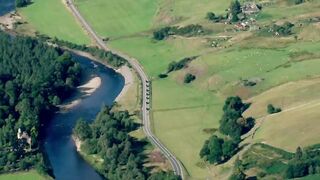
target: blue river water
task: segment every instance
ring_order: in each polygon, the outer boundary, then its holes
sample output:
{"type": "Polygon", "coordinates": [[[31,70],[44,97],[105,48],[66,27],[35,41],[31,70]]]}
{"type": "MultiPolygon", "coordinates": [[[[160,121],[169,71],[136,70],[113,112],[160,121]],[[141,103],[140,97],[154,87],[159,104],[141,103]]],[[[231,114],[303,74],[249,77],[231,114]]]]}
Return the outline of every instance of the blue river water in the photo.
{"type": "Polygon", "coordinates": [[[2,16],[10,12],[11,10],[12,12],[15,8],[15,0],[0,0],[0,16],[2,16]]]}
{"type": "Polygon", "coordinates": [[[54,175],[57,180],[98,180],[103,179],[94,170],[91,166],[84,161],[77,152],[71,134],[76,122],[80,118],[84,118],[85,120],[92,121],[100,110],[103,105],[111,105],[124,86],[124,78],[113,70],[91,60],[87,58],[79,56],[76,56],[76,61],[80,63],[84,71],[91,72],[93,75],[101,78],[101,86],[91,95],[82,99],[81,103],[66,112],[57,112],[54,116],[46,126],[44,136],[44,144],[45,150],[52,166],[54,175]]]}

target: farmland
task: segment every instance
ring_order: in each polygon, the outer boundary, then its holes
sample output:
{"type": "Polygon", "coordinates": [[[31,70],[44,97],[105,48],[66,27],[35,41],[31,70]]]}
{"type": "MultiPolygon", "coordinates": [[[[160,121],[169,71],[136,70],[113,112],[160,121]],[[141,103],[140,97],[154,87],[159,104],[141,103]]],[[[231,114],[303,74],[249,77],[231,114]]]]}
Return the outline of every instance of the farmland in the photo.
{"type": "Polygon", "coordinates": [[[55,37],[69,41],[79,44],[90,44],[90,40],[87,36],[85,32],[81,28],[81,27],[74,19],[71,13],[65,9],[64,5],[62,1],[56,0],[35,0],[32,4],[26,7],[19,10],[24,18],[30,25],[32,27],[41,34],[45,34],[51,37],[55,37]]]}

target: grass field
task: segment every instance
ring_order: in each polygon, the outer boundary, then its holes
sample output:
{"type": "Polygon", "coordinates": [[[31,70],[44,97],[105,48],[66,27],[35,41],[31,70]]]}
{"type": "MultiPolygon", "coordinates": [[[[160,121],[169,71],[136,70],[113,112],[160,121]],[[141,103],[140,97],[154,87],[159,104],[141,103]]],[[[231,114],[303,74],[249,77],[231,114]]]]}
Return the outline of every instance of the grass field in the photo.
{"type": "MultiPolygon", "coordinates": [[[[160,139],[182,162],[192,179],[212,178],[214,166],[198,166],[201,161],[198,155],[203,143],[210,136],[202,131],[206,128],[217,128],[222,113],[221,109],[225,98],[231,95],[239,95],[246,99],[253,97],[253,103],[251,114],[255,116],[265,115],[266,104],[270,102],[289,108],[318,97],[316,88],[319,88],[315,82],[303,84],[303,89],[300,84],[284,86],[282,91],[274,87],[293,81],[298,81],[304,79],[313,79],[319,75],[320,59],[319,53],[320,48],[319,35],[314,30],[320,31],[320,26],[316,24],[304,25],[297,31],[298,41],[292,36],[280,38],[274,37],[261,37],[252,32],[225,32],[225,28],[233,28],[233,25],[213,24],[204,19],[207,12],[212,11],[218,14],[223,14],[231,0],[218,0],[214,1],[204,0],[200,2],[196,0],[166,0],[150,1],[144,0],[130,1],[76,0],[76,4],[84,16],[98,33],[104,37],[110,37],[109,45],[126,53],[138,59],[148,74],[153,80],[152,85],[153,91],[152,118],[154,131],[160,139]],[[151,38],[153,29],[167,24],[186,25],[193,23],[200,23],[211,32],[207,36],[190,38],[172,37],[164,41],[156,42],[151,38]],[[173,61],[177,61],[183,58],[196,55],[200,55],[186,69],[169,74],[169,78],[158,80],[157,75],[166,71],[168,64],[173,61]],[[210,41],[221,36],[233,36],[230,40],[223,41],[220,48],[210,48],[210,41]],[[244,87],[240,80],[255,78],[263,80],[253,87],[244,87]],[[182,81],[186,73],[196,74],[197,79],[191,84],[185,85],[182,81]],[[304,88],[312,88],[310,92],[304,94],[304,88]],[[290,93],[295,93],[296,98],[289,98],[290,93]],[[277,97],[287,97],[285,103],[277,97]],[[267,96],[256,96],[266,91],[267,96]]],[[[276,146],[291,150],[298,144],[305,145],[316,142],[317,137],[317,126],[311,126],[317,123],[316,117],[320,116],[315,110],[320,107],[314,104],[303,108],[286,112],[268,118],[258,134],[256,138],[276,146]],[[292,138],[298,136],[295,144],[292,138]],[[303,127],[304,131],[298,131],[303,127]]],[[[314,1],[315,4],[307,3],[297,6],[288,6],[281,1],[281,3],[265,7],[257,18],[261,24],[287,20],[297,21],[301,19],[317,16],[318,1],[314,1]]],[[[40,10],[52,8],[41,2],[37,1],[24,11],[39,6],[40,10]]],[[[38,19],[29,17],[40,12],[33,11],[25,14],[31,23],[40,23],[38,19]]],[[[65,26],[65,32],[74,31],[73,27],[65,26]]],[[[55,1],[51,0],[50,3],[59,4],[55,1]]],[[[66,38],[64,34],[56,35],[66,38]]],[[[39,30],[44,27],[38,26],[39,30]]],[[[48,34],[53,32],[48,30],[48,34]]]]}
{"type": "Polygon", "coordinates": [[[42,34],[50,35],[48,36],[53,37],[57,37],[61,39],[73,42],[79,44],[90,44],[90,39],[82,29],[80,25],[76,22],[71,12],[67,11],[64,5],[61,0],[34,0],[33,3],[25,8],[19,9],[19,11],[32,27],[42,34]]]}
{"type": "Polygon", "coordinates": [[[267,115],[267,108],[268,104],[272,104],[278,107],[281,107],[283,111],[289,110],[293,108],[299,108],[299,107],[314,101],[320,100],[320,94],[319,96],[320,86],[320,81],[319,77],[314,79],[292,82],[278,86],[247,100],[248,102],[252,103],[249,109],[245,112],[245,116],[252,116],[256,118],[262,117],[267,115]]]}
{"type": "Polygon", "coordinates": [[[134,0],[136,1],[128,0],[107,0],[109,1],[101,0],[97,0],[93,1],[87,0],[76,0],[75,3],[82,13],[91,24],[96,31],[101,35],[114,38],[115,37],[128,36],[133,35],[140,32],[148,30],[152,25],[152,21],[155,13],[157,9],[157,1],[141,0],[134,0]]]}
{"type": "MultiPolygon", "coordinates": [[[[203,132],[203,128],[216,128],[221,115],[221,107],[226,96],[237,94],[243,97],[250,97],[269,89],[287,82],[312,77],[319,74],[318,68],[320,64],[318,59],[299,61],[291,60],[292,52],[313,51],[319,50],[319,43],[309,42],[300,42],[296,45],[294,39],[287,38],[276,40],[269,38],[260,39],[253,35],[235,42],[225,42],[233,46],[230,48],[217,50],[209,48],[207,39],[202,37],[189,39],[185,38],[170,38],[166,41],[156,42],[152,40],[150,34],[143,33],[133,37],[126,37],[112,39],[109,43],[112,47],[119,49],[139,59],[149,75],[154,78],[153,85],[153,124],[155,133],[182,161],[191,177],[195,179],[202,179],[210,176],[206,168],[202,168],[197,165],[200,161],[198,154],[204,141],[209,135],[203,132]],[[165,71],[169,63],[192,55],[202,55],[186,69],[172,74],[169,78],[162,80],[157,80],[157,75],[165,71]],[[247,88],[240,85],[239,80],[257,77],[265,80],[253,88],[247,88]],[[198,75],[196,81],[187,86],[182,83],[183,75],[188,72],[198,75]]],[[[204,19],[205,13],[210,10],[223,13],[215,10],[230,4],[226,1],[199,3],[195,1],[189,0],[187,1],[160,1],[160,8],[153,22],[153,27],[157,27],[166,20],[180,24],[201,23],[208,27],[212,27],[204,19]],[[193,10],[187,11],[187,6],[193,10]]],[[[270,21],[274,18],[270,18],[262,22],[270,21]]],[[[106,27],[104,33],[109,32],[106,27]]],[[[279,14],[273,17],[278,18],[279,14]]],[[[97,16],[91,12],[92,16],[97,16]]]]}
{"type": "Polygon", "coordinates": [[[46,178],[38,174],[36,171],[32,170],[27,172],[22,172],[6,174],[1,174],[0,176],[0,180],[48,180],[52,178],[46,178]]]}
{"type": "Polygon", "coordinates": [[[316,101],[299,108],[284,112],[265,118],[264,122],[260,129],[256,132],[255,140],[263,142],[269,144],[273,146],[282,148],[289,151],[294,151],[299,146],[304,147],[313,144],[318,143],[320,137],[318,133],[320,129],[318,125],[319,121],[320,114],[319,110],[320,106],[320,99],[318,102],[316,101]]]}

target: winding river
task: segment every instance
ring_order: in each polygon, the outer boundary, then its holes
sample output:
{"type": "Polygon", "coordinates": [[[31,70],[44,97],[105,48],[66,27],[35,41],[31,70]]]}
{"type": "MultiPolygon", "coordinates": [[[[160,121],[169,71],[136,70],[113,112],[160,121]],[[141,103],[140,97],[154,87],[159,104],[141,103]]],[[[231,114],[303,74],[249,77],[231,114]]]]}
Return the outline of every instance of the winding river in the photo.
{"type": "Polygon", "coordinates": [[[103,105],[111,105],[124,86],[124,78],[112,69],[108,68],[101,64],[94,62],[87,58],[79,56],[75,56],[75,60],[80,63],[84,71],[89,72],[94,76],[99,76],[101,79],[101,85],[94,93],[89,96],[84,98],[79,104],[65,112],[59,112],[54,115],[49,124],[45,126],[44,143],[45,149],[54,171],[55,178],[59,180],[77,180],[81,179],[86,180],[97,180],[103,179],[94,170],[91,166],[84,161],[77,152],[71,136],[73,127],[74,127],[77,120],[82,117],[86,120],[92,121],[100,110],[103,105]]]}
{"type": "MultiPolygon", "coordinates": [[[[112,69],[108,68],[103,65],[85,57],[74,55],[74,59],[79,62],[85,72],[90,74],[92,76],[97,76],[101,78],[101,86],[92,94],[82,99],[80,103],[65,112],[59,112],[49,119],[46,120],[50,122],[44,127],[44,132],[43,141],[45,150],[52,166],[54,175],[57,180],[101,180],[102,178],[90,165],[85,162],[77,152],[76,148],[71,136],[72,134],[72,130],[80,117],[92,122],[103,105],[111,105],[119,94],[124,86],[124,78],[112,69]]],[[[4,15],[15,9],[15,0],[0,0],[0,16],[4,15]]]]}

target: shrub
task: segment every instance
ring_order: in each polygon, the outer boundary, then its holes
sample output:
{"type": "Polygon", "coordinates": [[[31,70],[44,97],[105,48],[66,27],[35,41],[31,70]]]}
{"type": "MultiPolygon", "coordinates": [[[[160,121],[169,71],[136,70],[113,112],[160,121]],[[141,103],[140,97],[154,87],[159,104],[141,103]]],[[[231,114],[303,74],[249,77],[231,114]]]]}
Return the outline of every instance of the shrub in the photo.
{"type": "Polygon", "coordinates": [[[216,17],[215,13],[211,12],[208,12],[206,18],[212,21],[212,19],[213,21],[216,17]]]}
{"type": "Polygon", "coordinates": [[[278,113],[282,111],[281,108],[275,107],[271,104],[270,103],[267,107],[267,112],[270,114],[278,113]]]}
{"type": "Polygon", "coordinates": [[[167,73],[169,73],[173,71],[176,71],[182,69],[187,66],[187,64],[191,62],[193,60],[197,58],[198,57],[194,56],[192,57],[188,57],[184,58],[178,62],[176,62],[174,61],[169,64],[167,69],[167,73]]]}
{"type": "Polygon", "coordinates": [[[163,27],[165,28],[162,28],[154,32],[153,33],[153,38],[157,40],[162,40],[168,37],[169,35],[170,29],[172,28],[168,27],[163,27]]]}
{"type": "Polygon", "coordinates": [[[221,15],[216,16],[213,12],[208,12],[206,18],[211,21],[214,22],[219,22],[223,20],[224,19],[226,18],[221,15]]]}
{"type": "Polygon", "coordinates": [[[192,25],[188,25],[183,27],[172,26],[174,27],[165,27],[153,32],[153,38],[160,41],[165,39],[171,35],[189,36],[199,35],[203,33],[204,31],[202,26],[200,25],[194,24],[190,24],[192,25]]]}
{"type": "Polygon", "coordinates": [[[189,83],[195,80],[196,78],[196,76],[189,73],[187,73],[184,78],[184,83],[189,83]]]}
{"type": "Polygon", "coordinates": [[[158,77],[161,78],[167,78],[169,76],[166,74],[159,74],[158,77]]]}
{"type": "Polygon", "coordinates": [[[305,2],[305,0],[288,0],[290,4],[295,4],[296,5],[301,4],[305,2]]]}

